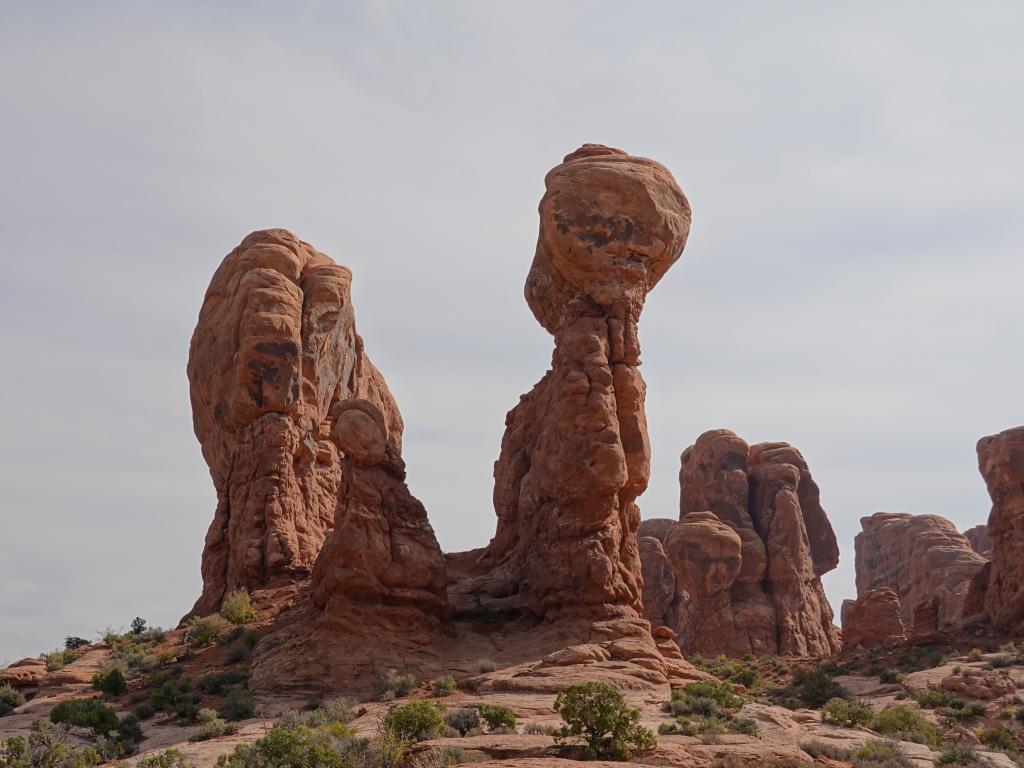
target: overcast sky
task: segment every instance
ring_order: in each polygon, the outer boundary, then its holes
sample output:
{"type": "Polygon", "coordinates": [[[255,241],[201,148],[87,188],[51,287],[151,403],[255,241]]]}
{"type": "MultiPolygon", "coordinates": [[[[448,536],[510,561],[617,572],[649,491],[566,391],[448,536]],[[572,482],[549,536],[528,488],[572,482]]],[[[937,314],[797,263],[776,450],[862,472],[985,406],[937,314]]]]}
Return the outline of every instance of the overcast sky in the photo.
{"type": "Polygon", "coordinates": [[[190,337],[207,283],[222,257],[253,229],[285,226],[353,270],[358,327],[404,411],[410,488],[422,499],[446,551],[485,545],[494,531],[490,478],[507,410],[545,373],[553,343],[529,312],[521,292],[534,249],[544,173],[583,142],[601,142],[657,159],[674,173],[694,208],[688,249],[649,298],[640,326],[653,454],[651,489],[639,500],[644,517],[678,515],[678,454],[707,428],[729,427],[750,441],[789,440],[807,456],[840,541],[842,564],[824,580],[834,606],[853,594],[852,541],[862,516],[881,510],[942,514],[962,528],[985,521],[989,505],[973,451],[978,437],[1023,423],[1021,339],[1024,224],[1022,5],[1011,3],[316,3],[97,2],[0,4],[0,345],[0,487],[0,663],[52,649],[68,634],[87,636],[140,616],[172,626],[200,593],[199,558],[216,499],[191,423],[185,367],[190,337]]]}

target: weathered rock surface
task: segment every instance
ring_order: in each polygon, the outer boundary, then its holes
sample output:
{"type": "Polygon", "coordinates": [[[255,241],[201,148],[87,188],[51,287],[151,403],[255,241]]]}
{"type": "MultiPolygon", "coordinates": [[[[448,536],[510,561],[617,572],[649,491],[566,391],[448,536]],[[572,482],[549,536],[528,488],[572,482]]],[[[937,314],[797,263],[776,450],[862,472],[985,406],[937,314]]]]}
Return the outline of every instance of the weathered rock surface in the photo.
{"type": "Polygon", "coordinates": [[[926,610],[920,614],[933,626],[916,630],[919,637],[926,629],[929,634],[959,623],[964,616],[967,594],[972,577],[985,566],[986,560],[974,551],[966,537],[957,531],[951,522],[937,515],[913,515],[905,513],[878,513],[861,519],[862,530],[855,538],[856,583],[858,596],[882,587],[890,587],[900,600],[902,620],[906,628],[913,629],[915,611],[921,607],[926,610]],[[929,606],[933,598],[937,599],[937,606],[929,606]],[[928,610],[934,611],[934,618],[928,614],[928,610]]]}
{"type": "Polygon", "coordinates": [[[650,451],[644,409],[645,386],[639,371],[638,321],[647,295],[682,253],[690,225],[690,206],[669,172],[656,162],[598,145],[584,145],[546,175],[546,192],[540,204],[540,231],[536,253],[526,284],[526,299],[537,320],[555,337],[551,369],[507,416],[501,452],[495,466],[494,502],[498,520],[496,535],[485,549],[459,556],[460,569],[474,576],[455,588],[458,604],[469,609],[482,602],[518,615],[550,620],[560,616],[594,619],[638,616],[642,603],[642,576],[636,533],[640,521],[636,498],[648,485],[650,451]]]}
{"type": "Polygon", "coordinates": [[[255,589],[271,583],[275,577],[308,574],[334,521],[340,471],[337,453],[327,439],[332,405],[353,396],[371,400],[382,412],[393,440],[400,445],[403,421],[383,378],[363,352],[363,343],[356,330],[350,294],[351,272],[283,229],[253,232],[223,260],[208,288],[192,340],[188,368],[195,431],[216,487],[218,503],[202,557],[203,591],[193,610],[201,615],[216,610],[226,591],[241,587],[255,589]]]}
{"type": "Polygon", "coordinates": [[[843,619],[843,638],[844,650],[851,650],[859,647],[870,648],[900,643],[906,639],[899,598],[893,590],[887,587],[870,590],[861,595],[852,603],[843,619]]]}
{"type": "MultiPolygon", "coordinates": [[[[676,577],[675,599],[667,612],[659,602],[645,606],[645,615],[654,625],[669,625],[678,631],[680,647],[687,653],[742,655],[748,652],[808,656],[831,655],[841,644],[819,576],[838,564],[838,548],[833,530],[820,503],[820,492],[801,453],[787,443],[767,443],[751,446],[733,432],[723,429],[706,432],[681,455],[680,521],[646,520],[642,526],[652,538],[659,538],[676,577]]],[[[653,562],[646,562],[645,573],[659,570],[653,562]]]]}
{"type": "Polygon", "coordinates": [[[964,535],[968,540],[973,550],[986,559],[991,559],[992,555],[992,540],[989,534],[987,525],[981,524],[965,530],[964,535]]]}
{"type": "Polygon", "coordinates": [[[992,558],[984,600],[985,609],[993,624],[999,629],[1016,632],[1024,628],[1024,427],[1017,427],[980,440],[977,446],[979,469],[984,479],[993,504],[987,527],[992,543],[992,558]]]}

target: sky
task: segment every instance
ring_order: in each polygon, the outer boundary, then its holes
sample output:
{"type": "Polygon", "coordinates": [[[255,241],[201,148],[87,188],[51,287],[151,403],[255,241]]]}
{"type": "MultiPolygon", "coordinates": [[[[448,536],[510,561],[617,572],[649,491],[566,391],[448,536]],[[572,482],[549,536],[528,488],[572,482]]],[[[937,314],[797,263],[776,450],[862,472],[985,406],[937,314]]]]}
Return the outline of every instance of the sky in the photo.
{"type": "Polygon", "coordinates": [[[727,426],[751,442],[784,439],[807,458],[841,545],[841,565],[823,580],[834,607],[853,594],[853,542],[861,517],[881,510],[941,514],[963,528],[984,522],[990,507],[974,454],[978,437],[1021,424],[1024,207],[1024,52],[1019,43],[1024,6],[1012,3],[351,2],[0,3],[0,397],[0,664],[53,649],[68,635],[91,636],[141,615],[153,624],[174,625],[200,592],[199,559],[216,498],[192,428],[185,368],[189,342],[206,286],[219,261],[251,230],[285,226],[353,271],[358,329],[403,410],[409,487],[424,502],[445,551],[484,546],[495,530],[490,488],[506,412],[547,371],[553,341],[530,314],[521,291],[534,251],[544,173],[583,142],[604,143],[659,160],[673,172],[693,206],[693,227],[685,253],[649,297],[640,328],[653,458],[651,486],[639,502],[644,518],[678,515],[678,454],[705,430],[727,426]]]}

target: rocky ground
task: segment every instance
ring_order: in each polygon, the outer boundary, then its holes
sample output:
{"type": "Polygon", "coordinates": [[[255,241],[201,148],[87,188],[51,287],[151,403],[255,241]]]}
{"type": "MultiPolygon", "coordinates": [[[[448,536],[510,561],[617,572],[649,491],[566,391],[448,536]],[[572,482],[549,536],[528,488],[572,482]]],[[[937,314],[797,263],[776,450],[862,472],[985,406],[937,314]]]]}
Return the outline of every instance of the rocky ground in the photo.
{"type": "MultiPolygon", "coordinates": [[[[472,721],[487,707],[506,708],[514,714],[515,727],[489,727],[483,720],[464,735],[449,726],[403,748],[403,754],[388,762],[379,755],[340,765],[449,765],[461,762],[536,768],[580,762],[580,747],[558,744],[552,734],[565,724],[554,707],[557,691],[585,677],[586,660],[579,659],[569,675],[564,667],[496,666],[483,659],[472,672],[457,674],[451,692],[441,682],[412,680],[398,673],[382,676],[377,693],[349,697],[341,710],[327,693],[300,690],[247,692],[247,647],[255,644],[266,627],[257,621],[243,627],[212,619],[217,634],[206,645],[194,630],[116,634],[58,657],[22,661],[0,672],[0,681],[11,681],[27,700],[0,719],[0,739],[30,736],[35,721],[48,721],[57,703],[81,699],[101,700],[123,718],[137,712],[143,738],[112,764],[165,766],[173,763],[144,762],[173,748],[180,753],[178,765],[211,766],[239,745],[265,743],[269,734],[305,728],[328,735],[343,750],[364,739],[379,744],[388,712],[413,702],[440,702],[448,716],[468,710],[472,721]],[[126,671],[127,690],[108,696],[94,689],[93,677],[115,668],[126,671]],[[219,716],[211,727],[206,708],[239,719],[229,722],[219,716]],[[166,696],[175,687],[192,695],[166,696]]],[[[650,765],[693,766],[841,766],[1024,765],[1024,697],[1024,650],[1010,645],[957,652],[949,649],[901,647],[836,661],[812,662],[768,656],[710,660],[690,658],[704,679],[657,685],[625,673],[616,679],[606,666],[593,662],[594,678],[609,679],[639,713],[639,723],[656,734],[656,747],[633,754],[632,762],[650,765]]],[[[110,750],[118,732],[105,741],[84,727],[55,727],[55,733],[80,749],[94,742],[110,750]]],[[[250,757],[236,766],[290,764],[284,758],[250,757]]],[[[0,749],[0,766],[35,765],[15,762],[0,749]]]]}

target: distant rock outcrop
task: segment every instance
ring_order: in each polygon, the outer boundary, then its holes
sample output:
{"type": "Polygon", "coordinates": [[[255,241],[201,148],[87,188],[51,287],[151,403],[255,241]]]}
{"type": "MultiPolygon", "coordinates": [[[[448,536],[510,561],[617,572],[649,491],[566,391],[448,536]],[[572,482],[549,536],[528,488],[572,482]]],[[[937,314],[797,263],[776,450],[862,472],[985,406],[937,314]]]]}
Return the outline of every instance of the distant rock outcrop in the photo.
{"type": "Polygon", "coordinates": [[[403,420],[383,378],[366,355],[356,329],[350,294],[351,272],[285,230],[273,229],[252,233],[222,261],[208,288],[191,343],[188,368],[194,425],[217,492],[217,506],[202,556],[203,591],[193,610],[202,615],[217,610],[226,591],[239,588],[255,589],[272,583],[276,577],[308,574],[334,521],[340,471],[337,453],[328,439],[331,407],[352,396],[372,401],[383,414],[393,441],[400,445],[403,420]]]}
{"type": "Polygon", "coordinates": [[[862,530],[855,538],[856,583],[858,596],[882,587],[890,587],[899,598],[902,622],[918,636],[958,624],[964,617],[967,594],[971,579],[985,566],[986,560],[974,551],[966,537],[957,531],[951,522],[937,515],[913,515],[905,513],[877,513],[861,519],[862,530]],[[935,626],[914,628],[916,611],[931,624],[935,626]]]}
{"type": "Polygon", "coordinates": [[[859,596],[845,611],[843,618],[843,640],[844,650],[852,650],[858,648],[870,648],[900,643],[907,639],[901,615],[900,600],[895,592],[887,587],[870,590],[859,596]]]}
{"type": "Polygon", "coordinates": [[[1024,630],[1024,427],[1019,427],[980,439],[977,448],[979,467],[992,501],[992,507],[987,527],[992,543],[992,559],[984,594],[984,607],[994,626],[1001,630],[1015,632],[1024,630]]]}
{"type": "Polygon", "coordinates": [[[992,540],[989,534],[987,525],[981,524],[965,530],[964,535],[968,540],[973,550],[986,559],[991,559],[992,555],[992,540]]]}
{"type": "MultiPolygon", "coordinates": [[[[645,616],[656,625],[668,625],[679,633],[679,644],[685,653],[741,655],[750,652],[812,657],[830,655],[840,648],[840,638],[819,577],[838,564],[838,548],[833,530],[820,503],[820,493],[800,452],[786,443],[767,443],[751,446],[733,432],[724,429],[706,432],[681,455],[681,521],[647,520],[642,524],[641,533],[662,542],[666,558],[676,577],[675,598],[666,612],[658,602],[645,606],[645,616]]],[[[646,547],[645,572],[658,573],[654,547],[646,547]]]]}

